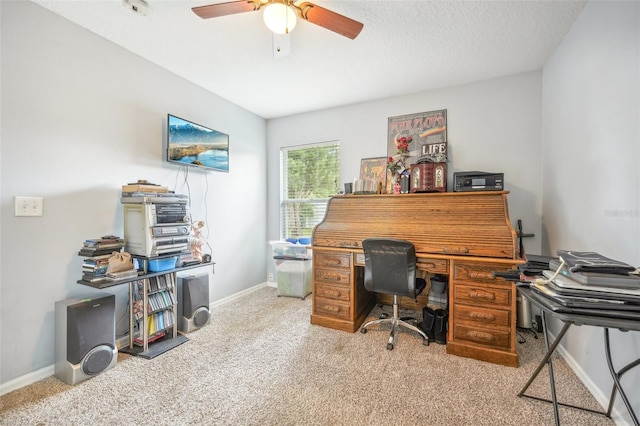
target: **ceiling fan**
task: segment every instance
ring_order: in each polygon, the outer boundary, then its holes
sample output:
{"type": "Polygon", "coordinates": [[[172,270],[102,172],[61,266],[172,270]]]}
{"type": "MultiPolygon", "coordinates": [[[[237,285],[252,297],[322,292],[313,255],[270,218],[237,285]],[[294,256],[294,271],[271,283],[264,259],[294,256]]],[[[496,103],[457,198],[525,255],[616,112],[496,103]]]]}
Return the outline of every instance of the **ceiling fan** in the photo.
{"type": "Polygon", "coordinates": [[[363,28],[363,24],[359,22],[309,2],[304,2],[298,5],[294,4],[294,0],[238,0],[223,3],[206,5],[191,8],[195,14],[204,19],[212,18],[239,13],[264,9],[264,18],[267,25],[273,32],[282,34],[289,33],[295,26],[295,16],[320,26],[354,40],[363,28]],[[272,19],[280,22],[272,27],[272,19]],[[279,24],[279,28],[275,27],[279,24]]]}

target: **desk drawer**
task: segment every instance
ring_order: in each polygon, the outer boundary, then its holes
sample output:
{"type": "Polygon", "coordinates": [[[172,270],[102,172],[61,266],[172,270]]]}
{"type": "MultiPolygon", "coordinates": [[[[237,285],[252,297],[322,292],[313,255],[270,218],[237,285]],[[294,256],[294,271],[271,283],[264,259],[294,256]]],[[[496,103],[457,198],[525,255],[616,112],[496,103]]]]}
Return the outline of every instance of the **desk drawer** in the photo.
{"type": "Polygon", "coordinates": [[[315,282],[321,282],[325,283],[345,286],[348,288],[350,287],[351,275],[349,270],[316,268],[314,274],[314,278],[315,282]]]}
{"type": "Polygon", "coordinates": [[[505,265],[493,264],[467,263],[466,262],[455,262],[454,267],[454,274],[453,279],[458,280],[471,281],[481,283],[494,283],[503,282],[503,280],[494,278],[492,273],[495,271],[507,271],[511,269],[505,265]]]}
{"type": "Polygon", "coordinates": [[[477,305],[496,306],[507,308],[511,308],[511,300],[512,290],[505,288],[501,288],[455,284],[454,291],[454,302],[456,305],[460,303],[473,306],[477,305]]]}
{"type": "Polygon", "coordinates": [[[313,254],[314,263],[316,267],[341,268],[350,269],[351,265],[351,253],[324,252],[320,251],[315,251],[313,254]]]}
{"type": "Polygon", "coordinates": [[[509,349],[511,345],[511,341],[510,338],[511,334],[509,331],[505,331],[492,329],[479,328],[463,325],[454,325],[454,339],[489,346],[493,348],[505,349],[509,349]]]}
{"type": "Polygon", "coordinates": [[[511,323],[511,318],[510,311],[495,309],[487,309],[479,307],[461,305],[455,304],[454,323],[471,323],[482,326],[496,326],[509,327],[511,323]]]}
{"type": "Polygon", "coordinates": [[[438,259],[417,257],[417,268],[438,274],[449,274],[448,266],[448,260],[444,259],[438,259]]]}
{"type": "Polygon", "coordinates": [[[328,284],[326,283],[316,281],[314,291],[315,296],[329,299],[342,300],[348,302],[350,299],[350,286],[328,284]]]}
{"type": "Polygon", "coordinates": [[[314,295],[314,314],[319,315],[348,320],[350,320],[350,306],[349,302],[345,302],[341,301],[328,299],[314,295]]]}

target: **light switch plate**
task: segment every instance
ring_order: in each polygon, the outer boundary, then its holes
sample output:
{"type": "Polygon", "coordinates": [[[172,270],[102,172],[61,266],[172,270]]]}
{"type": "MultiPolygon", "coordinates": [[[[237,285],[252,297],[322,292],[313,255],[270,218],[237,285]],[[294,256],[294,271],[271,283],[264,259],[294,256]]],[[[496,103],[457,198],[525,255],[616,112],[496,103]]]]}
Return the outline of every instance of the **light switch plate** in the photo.
{"type": "Polygon", "coordinates": [[[15,196],[15,216],[43,216],[43,197],[35,197],[15,196]]]}

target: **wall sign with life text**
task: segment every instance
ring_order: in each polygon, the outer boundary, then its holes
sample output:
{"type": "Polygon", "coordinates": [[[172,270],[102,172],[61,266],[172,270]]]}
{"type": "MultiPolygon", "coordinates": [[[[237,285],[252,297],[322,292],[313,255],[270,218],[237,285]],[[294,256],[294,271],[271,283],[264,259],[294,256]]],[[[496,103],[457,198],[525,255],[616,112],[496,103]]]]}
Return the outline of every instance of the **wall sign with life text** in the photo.
{"type": "Polygon", "coordinates": [[[409,152],[407,153],[406,166],[410,166],[421,156],[435,154],[434,150],[446,150],[447,136],[447,109],[405,115],[388,118],[388,156],[397,156],[397,141],[401,138],[410,136],[412,140],[409,146],[409,152]]]}

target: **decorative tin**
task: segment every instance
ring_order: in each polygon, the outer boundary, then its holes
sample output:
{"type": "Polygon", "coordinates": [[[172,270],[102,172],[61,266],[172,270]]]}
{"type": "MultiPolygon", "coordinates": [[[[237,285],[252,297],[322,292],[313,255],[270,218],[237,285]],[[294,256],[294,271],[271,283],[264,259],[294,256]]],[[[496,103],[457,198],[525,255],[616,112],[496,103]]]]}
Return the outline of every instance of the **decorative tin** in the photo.
{"type": "Polygon", "coordinates": [[[446,192],[446,162],[438,162],[426,161],[411,166],[410,193],[424,192],[446,192]]]}

